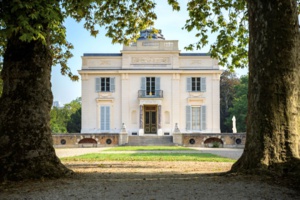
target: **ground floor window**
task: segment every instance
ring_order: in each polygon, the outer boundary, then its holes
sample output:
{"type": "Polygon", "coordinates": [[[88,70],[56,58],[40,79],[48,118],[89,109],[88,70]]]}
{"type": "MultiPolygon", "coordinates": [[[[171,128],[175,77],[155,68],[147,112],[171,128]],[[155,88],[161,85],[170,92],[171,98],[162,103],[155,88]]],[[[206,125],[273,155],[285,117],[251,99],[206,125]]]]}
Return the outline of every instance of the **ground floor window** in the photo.
{"type": "Polygon", "coordinates": [[[206,129],[206,106],[187,106],[186,109],[186,130],[190,130],[201,131],[206,129]]]}
{"type": "Polygon", "coordinates": [[[110,106],[101,106],[100,109],[100,127],[101,131],[106,131],[110,130],[110,106]]]}

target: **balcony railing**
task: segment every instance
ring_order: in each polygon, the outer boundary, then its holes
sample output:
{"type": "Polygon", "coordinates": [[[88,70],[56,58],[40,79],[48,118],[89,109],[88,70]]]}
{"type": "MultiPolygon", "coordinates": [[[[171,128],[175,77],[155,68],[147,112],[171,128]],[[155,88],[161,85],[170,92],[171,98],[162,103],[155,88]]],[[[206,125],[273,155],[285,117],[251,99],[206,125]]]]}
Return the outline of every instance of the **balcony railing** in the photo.
{"type": "Polygon", "coordinates": [[[157,90],[151,91],[143,90],[139,90],[138,93],[138,98],[163,98],[163,90],[157,90]]]}

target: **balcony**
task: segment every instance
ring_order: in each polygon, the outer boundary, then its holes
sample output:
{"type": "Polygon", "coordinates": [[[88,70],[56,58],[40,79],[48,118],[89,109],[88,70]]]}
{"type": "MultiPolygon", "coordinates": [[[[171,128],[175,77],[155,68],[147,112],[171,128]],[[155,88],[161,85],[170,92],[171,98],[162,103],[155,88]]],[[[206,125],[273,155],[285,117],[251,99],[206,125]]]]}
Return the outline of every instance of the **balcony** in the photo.
{"type": "Polygon", "coordinates": [[[139,90],[138,93],[138,98],[163,98],[163,90],[155,90],[151,91],[143,90],[139,90]]]}

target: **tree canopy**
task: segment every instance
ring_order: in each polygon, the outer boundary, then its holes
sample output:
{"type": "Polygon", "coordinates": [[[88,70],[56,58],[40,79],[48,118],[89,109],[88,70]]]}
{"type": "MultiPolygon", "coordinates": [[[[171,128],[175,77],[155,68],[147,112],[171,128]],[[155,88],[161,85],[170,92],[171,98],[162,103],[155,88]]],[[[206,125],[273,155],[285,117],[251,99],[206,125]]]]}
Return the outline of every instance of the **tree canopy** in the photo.
{"type": "Polygon", "coordinates": [[[234,72],[230,72],[229,70],[225,70],[221,75],[220,80],[220,124],[221,132],[223,133],[228,132],[232,132],[232,124],[226,124],[226,118],[230,118],[229,109],[233,107],[233,101],[236,95],[236,87],[240,82],[239,78],[238,78],[234,72]]]}
{"type": "MultiPolygon", "coordinates": [[[[0,96],[1,98],[3,87],[3,82],[1,78],[1,75],[0,77],[0,96]]],[[[2,66],[1,64],[0,67],[0,74],[1,74],[2,66]]]]}
{"type": "Polygon", "coordinates": [[[52,107],[50,114],[51,118],[50,121],[50,125],[52,133],[56,134],[67,133],[75,133],[75,132],[79,133],[81,129],[81,98],[78,98],[60,108],[58,107],[52,107]]]}
{"type": "Polygon", "coordinates": [[[248,75],[245,75],[240,78],[240,83],[235,86],[235,94],[234,98],[232,102],[232,106],[229,110],[229,115],[227,119],[226,120],[226,125],[231,127],[232,123],[232,119],[234,115],[236,118],[236,127],[238,132],[246,132],[246,119],[248,107],[247,108],[248,102],[247,98],[248,90],[248,75]]]}
{"type": "MultiPolygon", "coordinates": [[[[45,45],[50,43],[53,61],[53,65],[61,64],[61,73],[68,76],[73,80],[78,80],[78,76],[74,76],[67,65],[67,61],[72,55],[71,50],[74,46],[66,40],[66,29],[63,24],[64,20],[68,17],[74,18],[77,22],[84,20],[84,28],[88,30],[92,36],[96,36],[99,32],[98,27],[104,27],[106,31],[106,36],[112,39],[112,43],[123,43],[128,44],[137,38],[140,31],[154,24],[154,20],[156,19],[156,15],[153,10],[156,4],[153,0],[115,0],[111,1],[93,0],[88,1],[66,0],[41,0],[35,1],[25,0],[3,0],[0,4],[2,5],[0,9],[0,27],[2,31],[0,33],[0,52],[2,56],[5,51],[7,43],[7,39],[14,35],[18,35],[20,41],[29,42],[35,40],[41,40],[45,45]]],[[[180,10],[179,3],[175,0],[167,0],[174,10],[180,10]]]]}

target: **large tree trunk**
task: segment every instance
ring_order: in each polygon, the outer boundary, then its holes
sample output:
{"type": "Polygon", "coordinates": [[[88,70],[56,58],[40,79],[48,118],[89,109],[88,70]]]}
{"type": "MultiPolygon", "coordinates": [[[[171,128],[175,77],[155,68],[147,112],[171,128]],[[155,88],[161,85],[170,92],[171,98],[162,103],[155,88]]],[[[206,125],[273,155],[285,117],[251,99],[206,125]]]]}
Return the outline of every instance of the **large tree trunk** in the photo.
{"type": "Polygon", "coordinates": [[[0,180],[20,180],[33,178],[50,177],[60,177],[72,172],[64,166],[57,157],[54,149],[52,145],[52,138],[49,124],[50,118],[50,111],[53,99],[50,80],[51,72],[52,58],[49,48],[39,41],[33,41],[29,43],[20,41],[18,36],[12,36],[8,41],[4,57],[4,67],[2,71],[2,76],[4,85],[2,97],[0,99],[0,180]]]}
{"type": "Polygon", "coordinates": [[[240,159],[232,166],[232,171],[264,171],[280,173],[284,173],[299,170],[299,154],[298,150],[299,134],[299,90],[300,86],[299,82],[300,68],[298,56],[299,48],[299,30],[297,8],[296,0],[248,0],[250,41],[249,44],[249,82],[248,105],[247,128],[247,139],[244,152],[240,159]]]}

